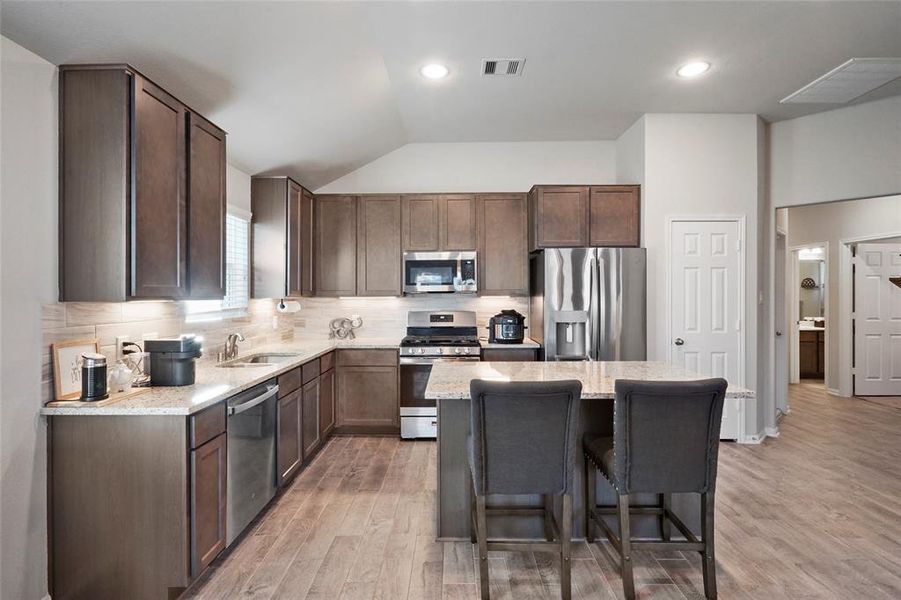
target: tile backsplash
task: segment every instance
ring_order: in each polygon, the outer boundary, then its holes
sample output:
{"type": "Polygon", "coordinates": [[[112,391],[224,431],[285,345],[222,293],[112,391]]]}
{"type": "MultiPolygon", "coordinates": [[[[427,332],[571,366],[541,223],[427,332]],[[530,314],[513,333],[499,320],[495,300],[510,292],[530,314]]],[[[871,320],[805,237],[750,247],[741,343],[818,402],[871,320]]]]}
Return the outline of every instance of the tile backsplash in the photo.
{"type": "Polygon", "coordinates": [[[214,360],[229,333],[240,332],[247,340],[240,345],[241,354],[263,345],[298,339],[328,339],[329,322],[336,317],[360,315],[364,325],[355,332],[358,338],[387,338],[400,340],[405,333],[407,310],[476,310],[480,336],[487,336],[487,320],[502,309],[512,308],[527,316],[529,299],[509,297],[478,297],[449,295],[439,296],[324,298],[300,298],[301,311],[291,314],[280,314],[275,310],[276,300],[251,300],[247,315],[205,320],[189,320],[188,304],[182,302],[56,303],[43,306],[42,403],[52,400],[52,375],[50,346],[54,342],[75,339],[98,339],[102,353],[114,362],[116,337],[127,336],[140,343],[144,334],[154,333],[160,338],[186,333],[194,333],[203,337],[204,360],[214,360]]]}

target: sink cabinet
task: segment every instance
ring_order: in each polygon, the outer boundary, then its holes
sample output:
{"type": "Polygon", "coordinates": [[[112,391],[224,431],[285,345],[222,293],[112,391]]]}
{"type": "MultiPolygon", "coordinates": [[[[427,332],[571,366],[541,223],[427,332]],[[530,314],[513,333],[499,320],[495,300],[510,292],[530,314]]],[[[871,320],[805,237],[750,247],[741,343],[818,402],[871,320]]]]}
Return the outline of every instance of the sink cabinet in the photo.
{"type": "Polygon", "coordinates": [[[136,299],[199,299],[222,298],[224,277],[225,133],[128,65],[65,65],[60,67],[60,174],[59,249],[60,301],[122,301],[136,299]]]}
{"type": "Polygon", "coordinates": [[[809,330],[801,330],[799,333],[799,376],[803,378],[823,379],[825,375],[825,331],[809,330]]]}

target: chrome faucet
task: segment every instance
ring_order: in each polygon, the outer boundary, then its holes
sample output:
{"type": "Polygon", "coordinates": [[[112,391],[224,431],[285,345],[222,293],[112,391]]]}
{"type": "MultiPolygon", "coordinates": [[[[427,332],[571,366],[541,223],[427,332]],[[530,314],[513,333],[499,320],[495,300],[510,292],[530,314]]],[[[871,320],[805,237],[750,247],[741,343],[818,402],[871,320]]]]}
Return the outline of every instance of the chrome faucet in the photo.
{"type": "Polygon", "coordinates": [[[238,341],[242,342],[245,341],[245,337],[240,333],[232,333],[227,336],[224,347],[224,352],[219,354],[220,362],[230,360],[236,358],[238,354],[238,341]]]}

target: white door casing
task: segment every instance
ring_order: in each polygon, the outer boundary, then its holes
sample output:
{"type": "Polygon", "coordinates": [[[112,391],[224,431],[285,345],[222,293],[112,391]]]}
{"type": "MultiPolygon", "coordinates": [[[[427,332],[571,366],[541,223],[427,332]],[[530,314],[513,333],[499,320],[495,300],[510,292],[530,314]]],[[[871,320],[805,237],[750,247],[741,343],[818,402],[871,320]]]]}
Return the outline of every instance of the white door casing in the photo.
{"type": "Polygon", "coordinates": [[[789,413],[788,396],[789,374],[788,370],[789,360],[788,343],[791,336],[788,330],[787,315],[786,281],[787,273],[786,265],[788,260],[786,241],[787,236],[783,233],[777,233],[775,249],[774,293],[775,357],[774,373],[775,383],[775,409],[782,414],[789,413]]]}
{"type": "Polygon", "coordinates": [[[888,278],[901,277],[901,244],[858,244],[854,261],[854,393],[859,396],[876,395],[901,395],[901,288],[891,282],[888,278]]]}
{"type": "Polygon", "coordinates": [[[743,366],[742,335],[743,300],[742,293],[744,287],[741,253],[741,224],[735,220],[673,220],[670,231],[670,362],[705,376],[723,377],[734,385],[742,385],[743,366]]]}

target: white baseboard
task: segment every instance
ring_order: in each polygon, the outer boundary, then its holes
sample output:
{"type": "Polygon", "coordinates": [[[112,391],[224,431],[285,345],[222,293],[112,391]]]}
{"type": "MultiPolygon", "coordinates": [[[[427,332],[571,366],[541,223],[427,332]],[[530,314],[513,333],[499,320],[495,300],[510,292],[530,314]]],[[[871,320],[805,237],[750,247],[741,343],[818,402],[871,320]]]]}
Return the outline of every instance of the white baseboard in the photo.
{"type": "Polygon", "coordinates": [[[774,438],[779,437],[780,432],[778,428],[779,427],[767,427],[764,431],[767,437],[772,437],[774,438]]]}
{"type": "Polygon", "coordinates": [[[751,435],[747,435],[737,441],[740,443],[745,444],[751,444],[756,445],[761,443],[766,436],[765,432],[758,432],[751,435]]]}
{"type": "Polygon", "coordinates": [[[840,392],[838,388],[832,388],[826,387],[826,390],[828,394],[841,397],[841,396],[840,392]]]}

